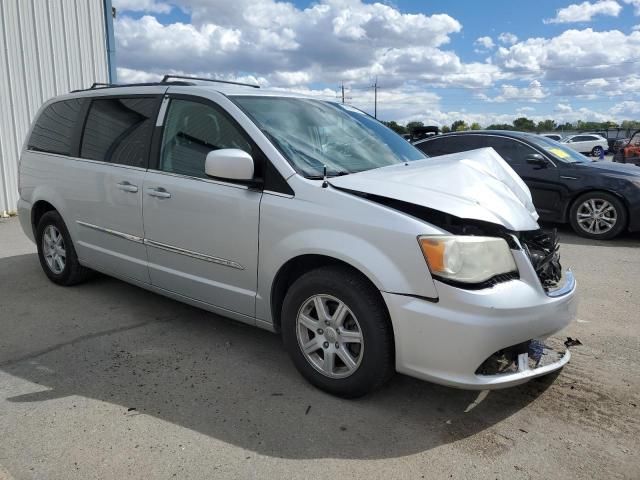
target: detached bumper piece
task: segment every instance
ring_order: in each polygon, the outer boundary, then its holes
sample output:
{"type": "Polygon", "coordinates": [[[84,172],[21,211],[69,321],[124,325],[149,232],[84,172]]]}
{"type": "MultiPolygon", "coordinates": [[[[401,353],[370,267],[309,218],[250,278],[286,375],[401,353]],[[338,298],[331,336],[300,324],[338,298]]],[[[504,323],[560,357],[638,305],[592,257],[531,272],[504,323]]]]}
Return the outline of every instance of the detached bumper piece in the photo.
{"type": "Polygon", "coordinates": [[[519,377],[528,378],[542,375],[558,369],[565,365],[570,359],[569,350],[559,341],[554,339],[538,340],[534,339],[523,343],[506,348],[496,352],[484,361],[476,371],[475,374],[481,377],[486,377],[506,379],[512,375],[515,379],[519,377]]]}

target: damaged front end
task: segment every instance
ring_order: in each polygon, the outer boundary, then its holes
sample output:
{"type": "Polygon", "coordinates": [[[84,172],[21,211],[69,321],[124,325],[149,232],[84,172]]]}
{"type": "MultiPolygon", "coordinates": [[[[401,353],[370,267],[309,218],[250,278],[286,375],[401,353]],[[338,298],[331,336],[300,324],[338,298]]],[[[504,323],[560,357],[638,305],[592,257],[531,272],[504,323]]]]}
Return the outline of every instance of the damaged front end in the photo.
{"type": "Polygon", "coordinates": [[[538,277],[543,287],[547,291],[557,287],[562,277],[562,270],[560,262],[560,257],[557,230],[548,231],[539,230],[520,233],[520,242],[524,250],[527,254],[538,277]]]}
{"type": "Polygon", "coordinates": [[[520,373],[529,370],[534,370],[557,364],[560,362],[565,363],[569,360],[564,358],[569,354],[567,347],[558,340],[553,338],[549,338],[544,340],[534,339],[499,350],[486,359],[478,368],[475,373],[476,375],[489,376],[520,373]]]}

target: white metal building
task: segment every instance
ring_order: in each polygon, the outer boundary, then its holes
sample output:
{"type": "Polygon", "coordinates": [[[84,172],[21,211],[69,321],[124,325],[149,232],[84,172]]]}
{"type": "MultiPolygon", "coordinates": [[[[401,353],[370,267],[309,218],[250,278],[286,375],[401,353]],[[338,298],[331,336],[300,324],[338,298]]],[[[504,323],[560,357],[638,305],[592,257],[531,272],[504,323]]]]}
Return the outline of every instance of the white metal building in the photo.
{"type": "Polygon", "coordinates": [[[17,168],[20,150],[33,117],[43,102],[52,97],[76,89],[87,88],[95,82],[109,83],[115,80],[113,28],[111,0],[0,0],[0,216],[15,212],[18,197],[17,168]]]}

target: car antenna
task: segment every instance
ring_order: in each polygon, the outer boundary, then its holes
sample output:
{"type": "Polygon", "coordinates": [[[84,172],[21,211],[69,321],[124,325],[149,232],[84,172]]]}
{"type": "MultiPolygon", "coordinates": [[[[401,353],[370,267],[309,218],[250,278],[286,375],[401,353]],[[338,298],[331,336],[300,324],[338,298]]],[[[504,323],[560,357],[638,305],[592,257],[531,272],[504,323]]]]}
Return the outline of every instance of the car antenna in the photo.
{"type": "Polygon", "coordinates": [[[323,166],[323,179],[322,188],[327,188],[329,184],[327,180],[327,168],[325,163],[323,166]]]}

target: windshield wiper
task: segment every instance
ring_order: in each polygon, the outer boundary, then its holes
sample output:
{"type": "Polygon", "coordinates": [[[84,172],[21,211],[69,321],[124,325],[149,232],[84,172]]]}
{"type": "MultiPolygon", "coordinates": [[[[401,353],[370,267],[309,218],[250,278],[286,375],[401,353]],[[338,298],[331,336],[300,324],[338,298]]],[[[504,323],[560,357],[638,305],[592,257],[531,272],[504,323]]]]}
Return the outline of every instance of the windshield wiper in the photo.
{"type": "MultiPolygon", "coordinates": [[[[352,173],[353,172],[343,171],[339,171],[335,172],[329,173],[325,176],[329,178],[348,175],[352,173]]],[[[324,179],[324,176],[321,174],[317,175],[306,175],[304,176],[308,179],[316,180],[320,180],[324,179]]]]}

